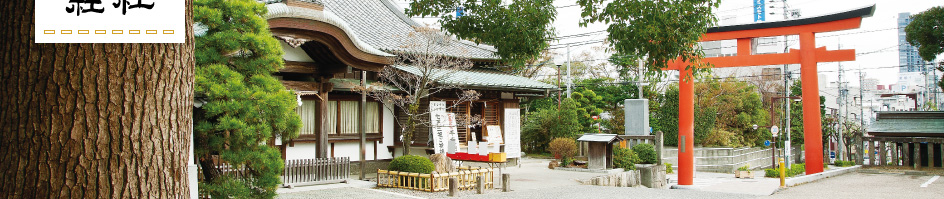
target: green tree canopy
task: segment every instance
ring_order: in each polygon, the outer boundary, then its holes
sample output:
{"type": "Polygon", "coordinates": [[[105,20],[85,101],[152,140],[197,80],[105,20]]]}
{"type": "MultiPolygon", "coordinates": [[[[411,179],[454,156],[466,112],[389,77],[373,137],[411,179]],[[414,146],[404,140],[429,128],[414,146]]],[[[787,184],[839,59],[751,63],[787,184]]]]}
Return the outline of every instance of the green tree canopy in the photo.
{"type": "Polygon", "coordinates": [[[716,21],[712,14],[712,10],[718,6],[719,0],[607,0],[578,0],[577,3],[583,7],[581,14],[583,18],[581,25],[585,26],[590,23],[601,22],[609,24],[608,30],[609,34],[607,39],[614,47],[617,53],[622,55],[633,54],[637,56],[648,55],[646,68],[650,71],[659,71],[666,66],[667,62],[679,58],[690,61],[703,57],[703,53],[698,46],[697,43],[710,26],[714,25],[716,21]]]}
{"type": "MultiPolygon", "coordinates": [[[[944,7],[938,6],[929,9],[916,15],[912,16],[913,21],[905,28],[906,36],[906,40],[912,45],[918,47],[919,55],[926,61],[933,61],[937,55],[944,53],[944,7]]],[[[938,84],[940,88],[944,89],[944,78],[938,84]]],[[[944,67],[938,66],[936,69],[940,71],[944,71],[944,67]]]]}
{"type": "Polygon", "coordinates": [[[522,128],[522,143],[524,151],[533,152],[545,152],[550,141],[555,138],[566,138],[575,139],[587,129],[587,127],[582,126],[578,109],[578,103],[569,97],[562,100],[561,108],[558,111],[557,106],[536,109],[528,113],[524,118],[522,128]]]}
{"type": "Polygon", "coordinates": [[[905,28],[906,36],[906,40],[913,46],[918,47],[919,55],[926,61],[933,61],[937,55],[944,53],[944,7],[938,6],[912,16],[912,22],[905,28]]]}
{"type": "Polygon", "coordinates": [[[461,39],[466,39],[494,46],[502,60],[511,66],[510,71],[518,71],[524,68],[525,62],[538,58],[543,50],[549,46],[549,41],[553,39],[553,30],[548,26],[554,21],[557,14],[551,0],[512,0],[509,4],[499,0],[414,0],[405,13],[411,16],[428,16],[441,17],[440,22],[445,30],[455,35],[461,39]],[[463,14],[460,18],[451,14],[461,8],[463,14]]]}
{"type": "Polygon", "coordinates": [[[198,108],[194,110],[194,126],[195,152],[203,171],[203,181],[199,185],[202,192],[210,194],[215,198],[269,198],[274,197],[283,165],[279,151],[273,147],[266,144],[279,137],[284,140],[296,137],[301,122],[294,110],[298,102],[294,93],[284,88],[279,81],[270,75],[282,67],[281,47],[271,34],[264,16],[267,10],[263,4],[253,0],[194,0],[194,20],[199,28],[195,40],[196,74],[195,81],[195,94],[198,108]],[[245,172],[239,176],[218,169],[219,162],[245,172]]]}

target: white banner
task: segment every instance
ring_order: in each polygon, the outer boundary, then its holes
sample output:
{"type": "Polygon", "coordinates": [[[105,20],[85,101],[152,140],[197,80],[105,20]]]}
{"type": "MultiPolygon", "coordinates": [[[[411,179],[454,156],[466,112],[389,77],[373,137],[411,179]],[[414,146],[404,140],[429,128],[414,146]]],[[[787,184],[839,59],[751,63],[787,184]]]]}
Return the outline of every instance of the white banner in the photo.
{"type": "Polygon", "coordinates": [[[448,122],[448,115],[445,109],[447,104],[443,101],[430,101],[429,107],[431,120],[430,125],[433,142],[432,142],[435,153],[446,153],[448,147],[446,146],[447,136],[446,128],[442,127],[447,126],[448,122]]]}
{"type": "Polygon", "coordinates": [[[35,11],[34,15],[35,23],[35,43],[185,43],[185,0],[35,0],[35,11]]]}
{"type": "Polygon", "coordinates": [[[504,134],[505,152],[508,158],[521,158],[520,137],[520,109],[514,108],[504,109],[504,134]]]}

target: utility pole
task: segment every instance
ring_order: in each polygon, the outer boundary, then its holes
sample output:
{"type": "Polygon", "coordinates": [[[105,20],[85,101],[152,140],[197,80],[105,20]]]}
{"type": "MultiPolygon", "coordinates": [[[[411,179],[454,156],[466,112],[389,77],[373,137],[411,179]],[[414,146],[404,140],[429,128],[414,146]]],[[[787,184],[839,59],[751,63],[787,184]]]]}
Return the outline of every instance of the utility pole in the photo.
{"type": "Polygon", "coordinates": [[[571,66],[570,47],[570,45],[567,45],[567,89],[566,93],[568,98],[571,98],[572,89],[571,91],[572,84],[571,67],[571,66]]]}
{"type": "MultiPolygon", "coordinates": [[[[837,138],[837,143],[836,156],[835,154],[837,160],[843,160],[841,155],[843,147],[843,138],[842,133],[844,117],[843,112],[843,108],[845,104],[846,90],[845,85],[843,81],[843,75],[844,71],[843,67],[840,62],[838,64],[839,68],[838,72],[839,77],[838,82],[839,91],[838,102],[838,106],[839,106],[837,110],[839,114],[837,118],[838,123],[837,138]]],[[[841,49],[841,44],[837,44],[837,49],[841,49]]]]}
{"type": "MultiPolygon", "coordinates": [[[[784,127],[785,132],[786,136],[784,143],[785,147],[784,149],[786,160],[785,162],[786,168],[790,168],[791,163],[792,159],[791,148],[792,148],[791,141],[791,135],[790,131],[791,127],[791,113],[792,99],[786,98],[786,108],[785,106],[786,113],[786,121],[784,127]]],[[[788,65],[784,65],[784,69],[785,74],[784,79],[785,97],[789,97],[791,95],[791,91],[788,85],[790,81],[791,77],[791,72],[786,71],[788,65]]]]}
{"type": "Polygon", "coordinates": [[[866,87],[864,85],[864,74],[860,68],[859,72],[860,86],[860,134],[858,135],[859,139],[856,139],[857,141],[855,145],[857,150],[856,151],[856,163],[861,165],[862,164],[864,152],[861,138],[865,136],[865,131],[866,127],[864,111],[864,91],[866,87]]]}
{"type": "MultiPolygon", "coordinates": [[[[785,164],[786,168],[791,168],[791,160],[792,162],[791,153],[791,148],[792,150],[791,141],[792,139],[790,131],[791,119],[790,107],[792,104],[792,99],[787,98],[785,105],[786,115],[786,122],[784,126],[784,130],[786,134],[786,138],[782,140],[784,140],[784,150],[785,164]]],[[[792,74],[788,71],[790,66],[784,63],[782,72],[784,73],[784,88],[785,92],[783,97],[790,97],[790,86],[789,82],[792,74]]],[[[782,0],[783,6],[782,5],[784,21],[789,19],[788,9],[788,5],[786,0],[782,0]]],[[[784,53],[788,53],[789,48],[787,36],[782,36],[783,40],[784,49],[783,50],[784,53]]]]}
{"type": "Polygon", "coordinates": [[[557,65],[557,82],[558,90],[557,88],[558,106],[558,110],[560,110],[562,101],[561,100],[561,92],[559,88],[560,88],[561,84],[561,78],[560,65],[557,65]]]}

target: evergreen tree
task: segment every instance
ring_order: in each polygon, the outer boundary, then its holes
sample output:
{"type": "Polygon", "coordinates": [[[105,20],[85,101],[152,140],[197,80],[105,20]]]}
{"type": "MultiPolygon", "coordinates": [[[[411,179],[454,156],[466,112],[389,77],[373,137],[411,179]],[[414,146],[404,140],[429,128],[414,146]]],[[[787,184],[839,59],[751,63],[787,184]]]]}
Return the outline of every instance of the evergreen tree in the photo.
{"type": "Polygon", "coordinates": [[[195,152],[203,172],[203,180],[199,185],[201,192],[209,194],[215,198],[270,198],[274,196],[284,164],[277,149],[270,145],[277,137],[285,140],[296,137],[301,123],[299,117],[294,111],[297,106],[297,99],[293,92],[285,89],[271,74],[283,66],[282,51],[278,42],[270,33],[264,16],[268,10],[263,4],[253,0],[195,0],[194,5],[194,20],[198,27],[195,46],[196,66],[195,92],[198,108],[194,110],[194,126],[195,152]],[[225,172],[218,167],[224,164],[239,172],[238,176],[229,171],[225,172]]]}

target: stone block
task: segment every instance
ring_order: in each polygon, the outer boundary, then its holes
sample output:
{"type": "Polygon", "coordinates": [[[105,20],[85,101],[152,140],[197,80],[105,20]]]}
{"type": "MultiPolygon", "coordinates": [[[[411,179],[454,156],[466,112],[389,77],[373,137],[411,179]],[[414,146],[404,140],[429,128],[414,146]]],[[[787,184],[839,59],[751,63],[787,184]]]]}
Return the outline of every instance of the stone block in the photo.
{"type": "Polygon", "coordinates": [[[649,122],[648,99],[625,99],[624,102],[624,108],[625,122],[624,126],[626,135],[649,135],[649,122]]]}

